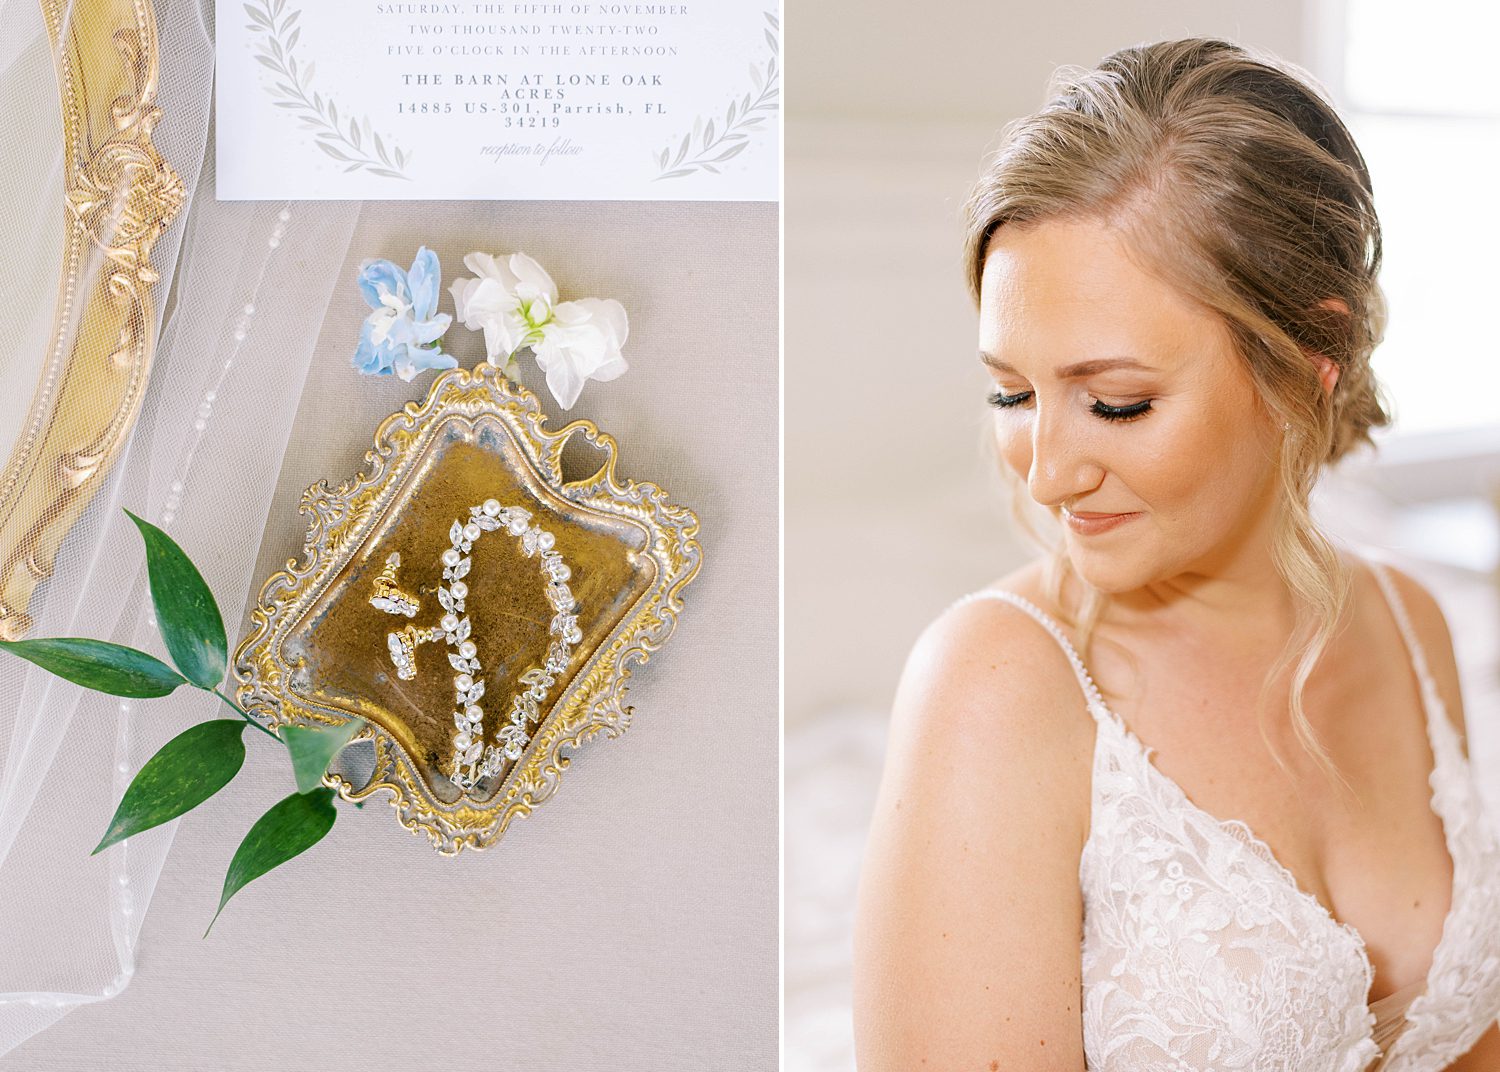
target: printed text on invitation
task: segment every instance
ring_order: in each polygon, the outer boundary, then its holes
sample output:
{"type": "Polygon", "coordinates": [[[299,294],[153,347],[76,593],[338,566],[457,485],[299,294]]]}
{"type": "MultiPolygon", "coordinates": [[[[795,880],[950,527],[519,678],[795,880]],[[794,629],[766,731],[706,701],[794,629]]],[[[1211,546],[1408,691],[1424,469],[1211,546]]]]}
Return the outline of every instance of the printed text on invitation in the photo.
{"type": "Polygon", "coordinates": [[[411,199],[774,200],[777,196],[781,93],[780,16],[778,0],[694,0],[690,2],[436,3],[381,0],[217,0],[216,174],[219,199],[411,199]]]}

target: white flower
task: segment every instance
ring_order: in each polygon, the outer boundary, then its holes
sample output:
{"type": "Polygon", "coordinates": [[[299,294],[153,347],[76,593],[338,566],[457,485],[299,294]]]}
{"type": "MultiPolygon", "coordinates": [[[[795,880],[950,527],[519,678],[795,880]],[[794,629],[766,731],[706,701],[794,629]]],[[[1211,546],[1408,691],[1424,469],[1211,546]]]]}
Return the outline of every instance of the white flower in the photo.
{"type": "Polygon", "coordinates": [[[470,330],[484,330],[488,363],[508,370],[516,352],[530,346],[546,376],[548,387],[563,409],[571,409],[588,379],[606,381],[621,375],[628,367],[620,352],[629,332],[627,313],[618,301],[589,298],[559,303],[556,285],[546,270],[526,255],[518,252],[505,259],[477,252],[466,256],[463,264],[479,278],[457,280],[450,286],[458,317],[470,330]]]}
{"type": "Polygon", "coordinates": [[[555,309],[553,320],[542,327],[542,342],[533,347],[538,364],[545,372],[549,389],[563,409],[571,409],[587,380],[609,381],[627,371],[628,367],[620,352],[628,334],[628,320],[623,305],[612,299],[586,298],[559,304],[555,309]]]}
{"type": "Polygon", "coordinates": [[[540,338],[539,326],[550,318],[557,301],[556,287],[547,272],[531,258],[518,253],[505,260],[475,251],[464,258],[465,267],[477,274],[477,279],[458,278],[450,287],[458,318],[471,330],[483,329],[486,341],[487,361],[498,366],[502,355],[508,360],[516,351],[540,338]]]}

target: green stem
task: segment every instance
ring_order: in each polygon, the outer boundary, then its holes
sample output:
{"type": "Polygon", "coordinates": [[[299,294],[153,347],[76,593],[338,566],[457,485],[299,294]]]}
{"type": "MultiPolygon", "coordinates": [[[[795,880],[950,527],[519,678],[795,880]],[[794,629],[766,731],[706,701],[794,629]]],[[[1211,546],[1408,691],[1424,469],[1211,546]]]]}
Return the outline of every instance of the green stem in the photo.
{"type": "Polygon", "coordinates": [[[241,716],[247,722],[252,726],[271,737],[279,742],[280,738],[276,733],[261,724],[250,716],[232,700],[219,689],[206,690],[211,691],[241,716]]]}

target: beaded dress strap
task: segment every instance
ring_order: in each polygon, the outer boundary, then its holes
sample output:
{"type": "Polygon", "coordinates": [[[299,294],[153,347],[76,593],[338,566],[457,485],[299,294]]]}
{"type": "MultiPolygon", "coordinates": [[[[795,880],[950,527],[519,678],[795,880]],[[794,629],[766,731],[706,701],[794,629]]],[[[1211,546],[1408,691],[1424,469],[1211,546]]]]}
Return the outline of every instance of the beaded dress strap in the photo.
{"type": "Polygon", "coordinates": [[[1434,685],[1423,650],[1412,625],[1404,603],[1386,565],[1377,561],[1367,560],[1395,619],[1420,682],[1425,689],[1434,689],[1434,685]]]}
{"type": "Polygon", "coordinates": [[[1443,766],[1442,756],[1446,752],[1461,760],[1465,750],[1462,736],[1449,719],[1445,702],[1430,671],[1423,648],[1412,625],[1404,603],[1387,566],[1377,561],[1366,559],[1382,590],[1406,646],[1411,663],[1418,679],[1428,740],[1434,752],[1434,773],[1443,766]]]}
{"type": "Polygon", "coordinates": [[[982,599],[993,599],[1010,603],[1029,615],[1051,635],[1067,657],[1086,699],[1088,708],[1096,722],[1111,721],[1123,727],[1117,718],[1104,702],[1101,694],[1081,658],[1061,627],[1054,619],[1028,600],[1018,594],[1003,590],[984,590],[967,595],[954,602],[954,607],[982,599]]]}

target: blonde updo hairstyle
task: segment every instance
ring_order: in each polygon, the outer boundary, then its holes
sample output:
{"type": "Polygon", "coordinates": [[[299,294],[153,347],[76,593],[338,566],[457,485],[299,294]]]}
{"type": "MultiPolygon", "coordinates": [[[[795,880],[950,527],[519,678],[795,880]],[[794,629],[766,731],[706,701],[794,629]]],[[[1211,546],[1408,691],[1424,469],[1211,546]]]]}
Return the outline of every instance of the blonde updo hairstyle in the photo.
{"type": "MultiPolygon", "coordinates": [[[[1366,163],[1343,123],[1306,73],[1268,55],[1217,39],[1193,38],[1127,48],[1109,55],[1094,71],[1065,66],[1055,74],[1043,109],[1008,124],[967,205],[967,260],[970,289],[977,303],[990,238],[997,230],[1064,218],[1097,220],[1116,230],[1141,262],[1185,295],[1222,316],[1270,420],[1284,429],[1279,456],[1280,493],[1274,540],[1275,565],[1298,604],[1300,624],[1266,681],[1267,689],[1294,662],[1289,711],[1298,739],[1329,773],[1338,774],[1306,718],[1301,696],[1312,669],[1340,624],[1350,586],[1349,572],[1311,517],[1309,497],[1323,465],[1336,461],[1388,421],[1369,362],[1384,332],[1385,304],[1377,279],[1383,251],[1366,163]],[[1339,370],[1332,393],[1325,392],[1313,354],[1326,355],[1339,370]]],[[[1080,608],[1064,608],[1086,649],[1105,602],[1103,594],[1085,584],[1080,608]]],[[[1055,604],[1071,569],[1060,544],[1053,544],[1048,578],[1055,604]]]]}

